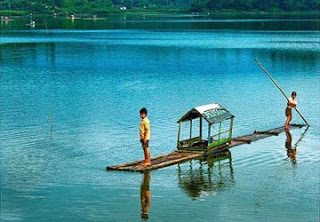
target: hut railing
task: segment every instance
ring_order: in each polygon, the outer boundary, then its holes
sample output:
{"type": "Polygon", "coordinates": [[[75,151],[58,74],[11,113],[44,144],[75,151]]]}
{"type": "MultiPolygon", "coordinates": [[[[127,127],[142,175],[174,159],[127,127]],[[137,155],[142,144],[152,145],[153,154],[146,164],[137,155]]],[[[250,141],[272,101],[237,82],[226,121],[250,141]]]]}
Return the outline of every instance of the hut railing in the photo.
{"type": "Polygon", "coordinates": [[[179,141],[179,145],[184,144],[189,144],[189,145],[195,142],[201,141],[201,137],[199,136],[197,137],[196,137],[189,139],[179,141]]]}

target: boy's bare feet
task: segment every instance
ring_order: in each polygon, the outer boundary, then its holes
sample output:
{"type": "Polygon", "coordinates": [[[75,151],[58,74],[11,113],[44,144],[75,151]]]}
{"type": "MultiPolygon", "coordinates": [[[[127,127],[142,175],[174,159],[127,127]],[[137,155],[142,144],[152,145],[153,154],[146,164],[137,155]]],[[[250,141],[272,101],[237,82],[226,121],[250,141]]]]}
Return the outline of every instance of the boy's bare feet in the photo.
{"type": "Polygon", "coordinates": [[[152,162],[148,161],[149,162],[143,161],[141,165],[144,166],[150,166],[152,164],[150,163],[152,162]]]}

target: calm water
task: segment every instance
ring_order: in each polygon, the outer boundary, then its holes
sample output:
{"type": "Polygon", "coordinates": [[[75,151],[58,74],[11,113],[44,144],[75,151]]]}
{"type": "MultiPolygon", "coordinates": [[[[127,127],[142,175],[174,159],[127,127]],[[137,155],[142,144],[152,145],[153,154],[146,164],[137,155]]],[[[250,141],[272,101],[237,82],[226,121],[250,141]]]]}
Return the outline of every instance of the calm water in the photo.
{"type": "MultiPolygon", "coordinates": [[[[148,213],[150,221],[319,221],[319,209],[320,113],[319,96],[319,21],[312,19],[295,20],[263,19],[220,20],[193,17],[182,18],[169,17],[145,19],[88,21],[59,19],[37,20],[37,26],[33,29],[25,25],[26,20],[18,20],[2,23],[1,50],[1,221],[141,221],[141,212],[148,213]],[[236,116],[234,135],[249,133],[256,129],[261,130],[285,125],[284,109],[286,101],[272,83],[253,61],[258,58],[288,94],[293,90],[297,91],[298,109],[312,125],[309,129],[295,129],[281,135],[231,149],[229,153],[220,154],[221,161],[210,158],[176,165],[146,174],[104,171],[106,166],[139,159],[143,156],[138,140],[139,110],[143,105],[148,107],[152,130],[151,151],[153,156],[175,150],[177,131],[177,119],[194,106],[215,102],[219,102],[236,116]],[[291,149],[286,149],[289,137],[292,137],[291,149]]],[[[295,111],[293,122],[302,123],[295,111]]]]}

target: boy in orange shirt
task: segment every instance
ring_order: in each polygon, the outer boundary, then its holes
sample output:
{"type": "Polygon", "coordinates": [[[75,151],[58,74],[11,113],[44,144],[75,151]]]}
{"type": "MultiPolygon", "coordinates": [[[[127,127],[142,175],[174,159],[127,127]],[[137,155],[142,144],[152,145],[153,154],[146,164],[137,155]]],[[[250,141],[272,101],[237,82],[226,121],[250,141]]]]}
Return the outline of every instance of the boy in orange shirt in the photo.
{"type": "Polygon", "coordinates": [[[143,166],[147,166],[151,165],[150,156],[149,144],[150,136],[150,122],[147,117],[147,110],[146,108],[142,108],[140,111],[141,122],[140,123],[140,140],[142,147],[144,150],[144,155],[145,159],[142,164],[143,166]]]}

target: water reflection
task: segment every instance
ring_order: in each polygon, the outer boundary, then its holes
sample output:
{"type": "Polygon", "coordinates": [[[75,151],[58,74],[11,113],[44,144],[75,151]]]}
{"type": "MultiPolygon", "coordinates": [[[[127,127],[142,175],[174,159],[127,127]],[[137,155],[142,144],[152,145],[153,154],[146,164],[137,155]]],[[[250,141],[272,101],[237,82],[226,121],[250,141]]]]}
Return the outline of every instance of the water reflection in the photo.
{"type": "Polygon", "coordinates": [[[308,126],[301,135],[299,139],[298,141],[297,139],[297,141],[294,146],[295,146],[296,149],[298,145],[301,141],[302,141],[306,134],[309,129],[309,126],[308,126]]]}
{"type": "MultiPolygon", "coordinates": [[[[232,164],[231,153],[228,149],[226,150],[220,151],[201,158],[201,159],[194,160],[190,161],[190,165],[189,165],[186,170],[186,166],[178,165],[178,173],[179,187],[183,189],[192,199],[196,199],[205,196],[207,196],[217,191],[230,186],[234,183],[234,178],[232,164]]],[[[143,178],[141,182],[140,191],[141,213],[141,219],[145,220],[149,220],[149,212],[151,205],[150,177],[150,171],[145,171],[143,174],[143,178]]]]}
{"type": "Polygon", "coordinates": [[[296,163],[296,150],[295,146],[293,149],[292,144],[292,136],[289,130],[287,130],[285,131],[286,135],[286,140],[285,145],[287,152],[288,159],[290,159],[292,163],[296,163]]]}
{"type": "Polygon", "coordinates": [[[150,186],[150,173],[151,172],[147,171],[143,173],[145,174],[141,183],[140,193],[141,207],[141,219],[147,220],[148,218],[148,214],[151,204],[151,194],[149,186],[150,186]]]}
{"type": "Polygon", "coordinates": [[[211,154],[208,156],[198,160],[194,160],[190,162],[189,169],[184,169],[183,170],[184,166],[178,166],[178,173],[179,187],[183,189],[192,199],[195,199],[210,195],[217,191],[230,186],[235,182],[234,179],[232,164],[231,154],[229,150],[225,150],[215,153],[211,154]],[[195,163],[199,160],[199,166],[195,163]]]}
{"type": "Polygon", "coordinates": [[[303,133],[302,133],[300,137],[294,145],[293,147],[292,144],[292,135],[289,130],[287,130],[285,131],[286,135],[285,147],[287,152],[287,158],[285,159],[289,159],[292,163],[296,164],[297,160],[296,162],[297,148],[299,143],[301,142],[309,128],[308,126],[303,133]]]}

